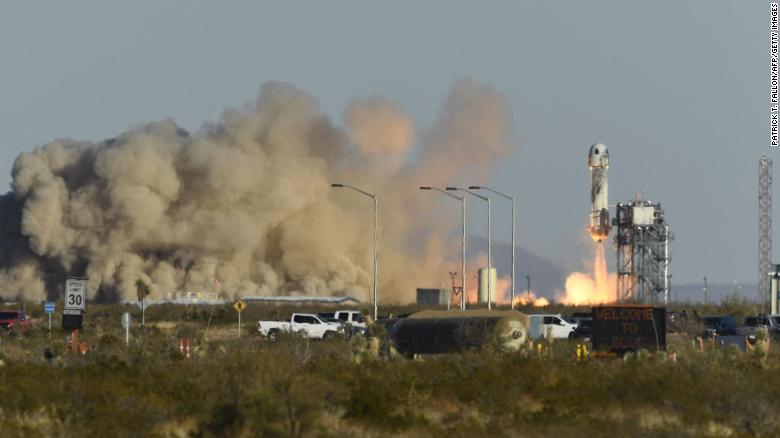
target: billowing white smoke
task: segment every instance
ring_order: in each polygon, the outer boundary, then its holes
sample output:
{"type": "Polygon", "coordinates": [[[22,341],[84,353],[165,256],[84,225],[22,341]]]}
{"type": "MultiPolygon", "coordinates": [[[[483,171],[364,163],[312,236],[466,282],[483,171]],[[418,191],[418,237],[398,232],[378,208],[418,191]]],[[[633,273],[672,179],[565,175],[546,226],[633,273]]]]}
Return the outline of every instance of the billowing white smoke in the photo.
{"type": "Polygon", "coordinates": [[[451,226],[457,225],[429,193],[418,193],[417,186],[483,181],[494,162],[508,153],[511,142],[511,112],[504,98],[492,88],[469,80],[456,82],[441,109],[439,120],[423,135],[416,133],[412,120],[393,102],[383,97],[356,100],[345,110],[346,129],[337,126],[321,112],[315,98],[286,83],[264,83],[256,102],[243,111],[227,110],[220,122],[204,126],[199,133],[190,136],[171,121],[153,122],[101,143],[58,140],[18,156],[13,168],[13,191],[0,202],[4,240],[0,247],[0,292],[6,297],[40,299],[67,275],[88,275],[91,297],[134,299],[136,279],[149,281],[154,299],[185,290],[219,290],[226,298],[248,294],[347,294],[367,299],[371,283],[371,203],[354,192],[330,189],[330,182],[346,182],[380,194],[382,300],[403,302],[412,298],[415,286],[438,285],[446,275],[448,258],[445,243],[451,226]]]}

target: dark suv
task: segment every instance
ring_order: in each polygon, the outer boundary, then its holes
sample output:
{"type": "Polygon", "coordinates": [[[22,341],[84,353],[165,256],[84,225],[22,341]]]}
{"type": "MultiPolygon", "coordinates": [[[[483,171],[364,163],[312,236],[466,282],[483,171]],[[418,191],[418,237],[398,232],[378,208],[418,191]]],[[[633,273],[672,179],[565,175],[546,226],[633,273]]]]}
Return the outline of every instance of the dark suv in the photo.
{"type": "Polygon", "coordinates": [[[592,338],[593,334],[593,318],[583,318],[578,321],[577,327],[569,334],[569,339],[574,340],[579,340],[587,342],[592,338]]]}
{"type": "Polygon", "coordinates": [[[711,337],[713,336],[736,335],[736,322],[734,318],[730,316],[704,316],[701,321],[705,328],[704,336],[711,337]]]}

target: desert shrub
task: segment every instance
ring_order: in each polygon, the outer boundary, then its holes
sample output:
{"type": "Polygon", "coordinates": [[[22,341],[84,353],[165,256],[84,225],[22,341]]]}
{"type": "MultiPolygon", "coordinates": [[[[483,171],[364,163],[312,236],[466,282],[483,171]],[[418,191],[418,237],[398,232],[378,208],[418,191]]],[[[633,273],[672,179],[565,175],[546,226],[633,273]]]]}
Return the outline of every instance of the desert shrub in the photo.
{"type": "Polygon", "coordinates": [[[401,364],[397,367],[394,362],[372,361],[354,370],[354,373],[348,381],[349,389],[349,395],[345,402],[346,416],[359,422],[381,428],[391,432],[395,432],[407,429],[421,420],[413,407],[406,403],[406,391],[411,383],[407,379],[406,373],[409,364],[401,364]],[[377,380],[378,374],[384,377],[377,380]]]}
{"type": "Polygon", "coordinates": [[[756,303],[737,293],[730,293],[723,298],[718,308],[719,313],[733,316],[740,324],[746,316],[758,314],[762,312],[762,307],[756,303]]]}
{"type": "MultiPolygon", "coordinates": [[[[28,336],[0,336],[0,429],[10,435],[38,436],[170,435],[170,428],[179,428],[182,435],[205,436],[257,436],[374,435],[404,434],[413,436],[554,435],[586,434],[693,436],[712,434],[712,429],[735,435],[778,436],[780,423],[772,413],[780,400],[780,353],[774,349],[760,355],[709,348],[702,354],[681,347],[677,362],[667,361],[663,355],[642,352],[630,360],[593,358],[576,362],[574,343],[556,340],[544,354],[502,354],[489,349],[410,360],[365,356],[366,340],[310,341],[295,335],[281,335],[274,343],[255,337],[226,337],[224,333],[234,334],[235,312],[226,306],[223,323],[212,321],[211,329],[224,334],[207,340],[202,337],[206,324],[201,313],[194,321],[181,317],[182,309],[160,308],[160,316],[171,317],[171,330],[133,328],[130,347],[126,346],[119,322],[124,306],[91,309],[89,316],[92,322],[79,338],[91,348],[86,356],[64,352],[65,332],[55,329],[50,338],[46,330],[32,330],[28,336]],[[178,353],[177,337],[184,333],[191,335],[192,358],[186,359],[178,353]],[[44,360],[43,352],[48,347],[55,355],[50,364],[44,360]]],[[[272,312],[271,308],[255,309],[256,313],[272,312]]]]}

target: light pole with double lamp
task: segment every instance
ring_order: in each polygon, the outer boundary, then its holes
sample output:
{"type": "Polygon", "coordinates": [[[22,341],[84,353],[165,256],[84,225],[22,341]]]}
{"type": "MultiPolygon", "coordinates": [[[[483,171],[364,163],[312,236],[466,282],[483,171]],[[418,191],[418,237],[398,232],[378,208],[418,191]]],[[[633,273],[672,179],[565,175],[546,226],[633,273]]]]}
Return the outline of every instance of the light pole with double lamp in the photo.
{"type": "Polygon", "coordinates": [[[374,220],[373,243],[373,318],[376,322],[378,318],[378,294],[377,290],[378,260],[378,200],[377,195],[362,190],[347,184],[333,183],[330,187],[339,188],[348,188],[371,198],[372,198],[374,206],[374,220]]]}
{"type": "Polygon", "coordinates": [[[488,206],[487,227],[488,250],[487,261],[488,266],[487,272],[488,306],[488,310],[492,309],[493,290],[492,280],[491,250],[492,245],[491,238],[491,200],[490,196],[484,196],[467,189],[455,187],[446,187],[446,191],[462,191],[485,201],[486,201],[488,206]]]}
{"type": "MultiPolygon", "coordinates": [[[[466,269],[465,265],[466,255],[466,206],[465,197],[460,197],[452,194],[440,188],[424,186],[419,189],[422,190],[433,190],[444,194],[461,202],[462,208],[461,207],[462,215],[462,269],[461,273],[462,277],[461,286],[461,301],[460,306],[461,310],[466,310],[466,301],[465,297],[466,291],[466,269]]],[[[449,308],[449,301],[448,306],[449,308]]]]}
{"type": "Polygon", "coordinates": [[[511,201],[511,219],[512,223],[511,234],[511,244],[512,248],[511,257],[512,257],[511,264],[511,309],[515,309],[515,197],[504,194],[488,187],[480,186],[469,186],[469,189],[474,190],[485,190],[493,193],[511,201]]]}

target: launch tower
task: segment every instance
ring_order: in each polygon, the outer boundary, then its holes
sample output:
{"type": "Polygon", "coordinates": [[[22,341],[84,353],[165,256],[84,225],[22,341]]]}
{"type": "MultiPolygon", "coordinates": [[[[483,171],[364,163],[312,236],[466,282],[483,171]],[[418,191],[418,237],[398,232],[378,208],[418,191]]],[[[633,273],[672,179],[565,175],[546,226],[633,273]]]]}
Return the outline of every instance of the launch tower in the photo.
{"type": "Polygon", "coordinates": [[[616,216],[612,224],[618,227],[615,238],[617,249],[617,302],[662,303],[666,305],[669,301],[669,265],[671,258],[669,252],[669,243],[674,238],[666,221],[660,204],[637,199],[626,204],[618,203],[616,207],[616,216]]]}

